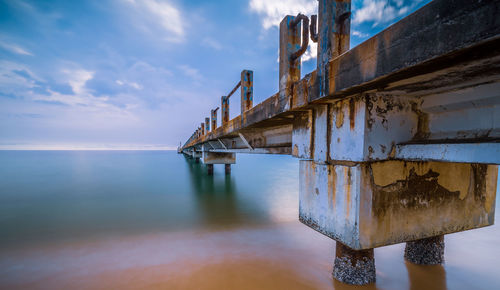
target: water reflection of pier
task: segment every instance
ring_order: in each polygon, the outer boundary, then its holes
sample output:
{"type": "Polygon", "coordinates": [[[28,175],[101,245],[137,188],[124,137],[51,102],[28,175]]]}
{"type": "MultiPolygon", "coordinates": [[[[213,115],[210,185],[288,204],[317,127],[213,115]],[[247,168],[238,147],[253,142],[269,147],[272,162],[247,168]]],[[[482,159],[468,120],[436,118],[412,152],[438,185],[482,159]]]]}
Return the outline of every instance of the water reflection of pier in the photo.
{"type": "Polygon", "coordinates": [[[194,195],[196,200],[197,210],[199,217],[199,222],[209,226],[218,227],[234,226],[244,224],[254,224],[268,220],[267,217],[262,215],[263,210],[259,208],[258,204],[250,202],[244,202],[238,198],[238,192],[236,188],[235,179],[229,175],[224,174],[206,175],[207,168],[205,164],[197,162],[193,159],[184,155],[188,168],[194,195]]]}

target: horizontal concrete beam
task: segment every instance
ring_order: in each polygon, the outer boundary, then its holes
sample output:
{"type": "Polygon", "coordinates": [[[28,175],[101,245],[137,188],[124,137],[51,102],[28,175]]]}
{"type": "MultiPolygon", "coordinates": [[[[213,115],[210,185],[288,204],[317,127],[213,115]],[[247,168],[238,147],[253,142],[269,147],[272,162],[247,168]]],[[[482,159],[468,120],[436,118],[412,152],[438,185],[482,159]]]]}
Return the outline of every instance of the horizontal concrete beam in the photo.
{"type": "Polygon", "coordinates": [[[414,160],[419,161],[423,160],[434,161],[457,162],[470,163],[500,164],[500,143],[468,143],[464,144],[418,144],[398,145],[397,147],[395,159],[414,160]]]}
{"type": "Polygon", "coordinates": [[[214,152],[204,151],[203,154],[203,163],[206,164],[235,164],[236,162],[236,154],[232,153],[224,153],[214,152]]]}
{"type": "Polygon", "coordinates": [[[208,150],[209,152],[230,153],[239,153],[260,154],[278,154],[289,155],[293,152],[292,151],[291,147],[276,147],[272,148],[265,148],[243,149],[212,149],[208,150]]]}
{"type": "Polygon", "coordinates": [[[337,240],[353,249],[360,250],[415,240],[492,225],[494,221],[495,201],[498,170],[498,165],[433,162],[414,162],[392,161],[354,164],[353,166],[320,164],[309,160],[301,160],[299,168],[299,215],[301,222],[331,238],[337,240]]]}

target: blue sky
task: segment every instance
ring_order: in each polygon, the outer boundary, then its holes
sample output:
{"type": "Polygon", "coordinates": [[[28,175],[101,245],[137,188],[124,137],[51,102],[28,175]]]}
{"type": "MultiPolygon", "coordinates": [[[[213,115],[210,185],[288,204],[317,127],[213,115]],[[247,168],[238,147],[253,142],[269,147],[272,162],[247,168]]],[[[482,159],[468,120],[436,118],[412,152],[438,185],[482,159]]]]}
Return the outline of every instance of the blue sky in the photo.
{"type": "MultiPolygon", "coordinates": [[[[136,0],[52,1],[0,0],[0,148],[172,148],[185,141],[209,113],[211,109],[220,105],[220,95],[226,95],[238,81],[242,69],[254,70],[254,104],[261,102],[276,92],[278,85],[278,24],[284,15],[297,13],[316,14],[317,0],[228,0],[216,1],[136,0]]],[[[351,30],[351,48],[427,3],[429,0],[354,0],[351,30]]],[[[315,69],[315,47],[311,47],[303,58],[303,74],[315,69]]],[[[236,97],[231,103],[231,119],[239,113],[239,101],[236,97]]]]}

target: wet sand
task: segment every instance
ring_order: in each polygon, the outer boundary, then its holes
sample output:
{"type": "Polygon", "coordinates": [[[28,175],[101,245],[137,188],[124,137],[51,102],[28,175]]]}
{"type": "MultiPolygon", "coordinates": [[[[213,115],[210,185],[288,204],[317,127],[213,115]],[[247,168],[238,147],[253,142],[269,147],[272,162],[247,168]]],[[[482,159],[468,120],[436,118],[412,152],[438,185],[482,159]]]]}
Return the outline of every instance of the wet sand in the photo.
{"type": "Polygon", "coordinates": [[[330,276],[334,252],[334,242],[297,222],[288,222],[277,225],[209,231],[195,231],[164,234],[122,237],[86,243],[70,243],[34,249],[13,250],[0,252],[0,288],[5,289],[359,289],[498,289],[500,282],[497,272],[498,251],[488,243],[499,243],[500,235],[497,226],[446,236],[446,262],[445,266],[416,266],[403,261],[403,244],[376,249],[377,284],[362,287],[348,286],[334,281],[330,276]],[[489,244],[490,251],[481,251],[476,248],[489,244]]]}

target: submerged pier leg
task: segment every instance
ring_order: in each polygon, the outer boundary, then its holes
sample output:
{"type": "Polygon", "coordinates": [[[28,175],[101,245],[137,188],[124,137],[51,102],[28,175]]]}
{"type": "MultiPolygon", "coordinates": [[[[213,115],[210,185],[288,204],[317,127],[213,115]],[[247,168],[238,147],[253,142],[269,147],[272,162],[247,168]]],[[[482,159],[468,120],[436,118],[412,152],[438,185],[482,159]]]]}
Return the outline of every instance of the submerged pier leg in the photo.
{"type": "Polygon", "coordinates": [[[207,164],[207,174],[209,175],[213,175],[213,171],[214,169],[213,164],[207,164]]]}
{"type": "Polygon", "coordinates": [[[376,280],[376,276],[374,254],[374,249],[358,250],[354,250],[337,241],[336,243],[336,253],[333,271],[333,277],[337,280],[346,284],[359,285],[363,285],[375,282],[376,280]]]}
{"type": "Polygon", "coordinates": [[[405,260],[414,264],[425,265],[431,265],[442,264],[444,261],[444,249],[445,245],[444,240],[444,235],[440,235],[434,237],[426,238],[414,241],[407,242],[406,244],[404,258],[405,256],[405,260]]]}
{"type": "Polygon", "coordinates": [[[231,174],[231,164],[225,164],[225,174],[227,175],[231,174]]]}

